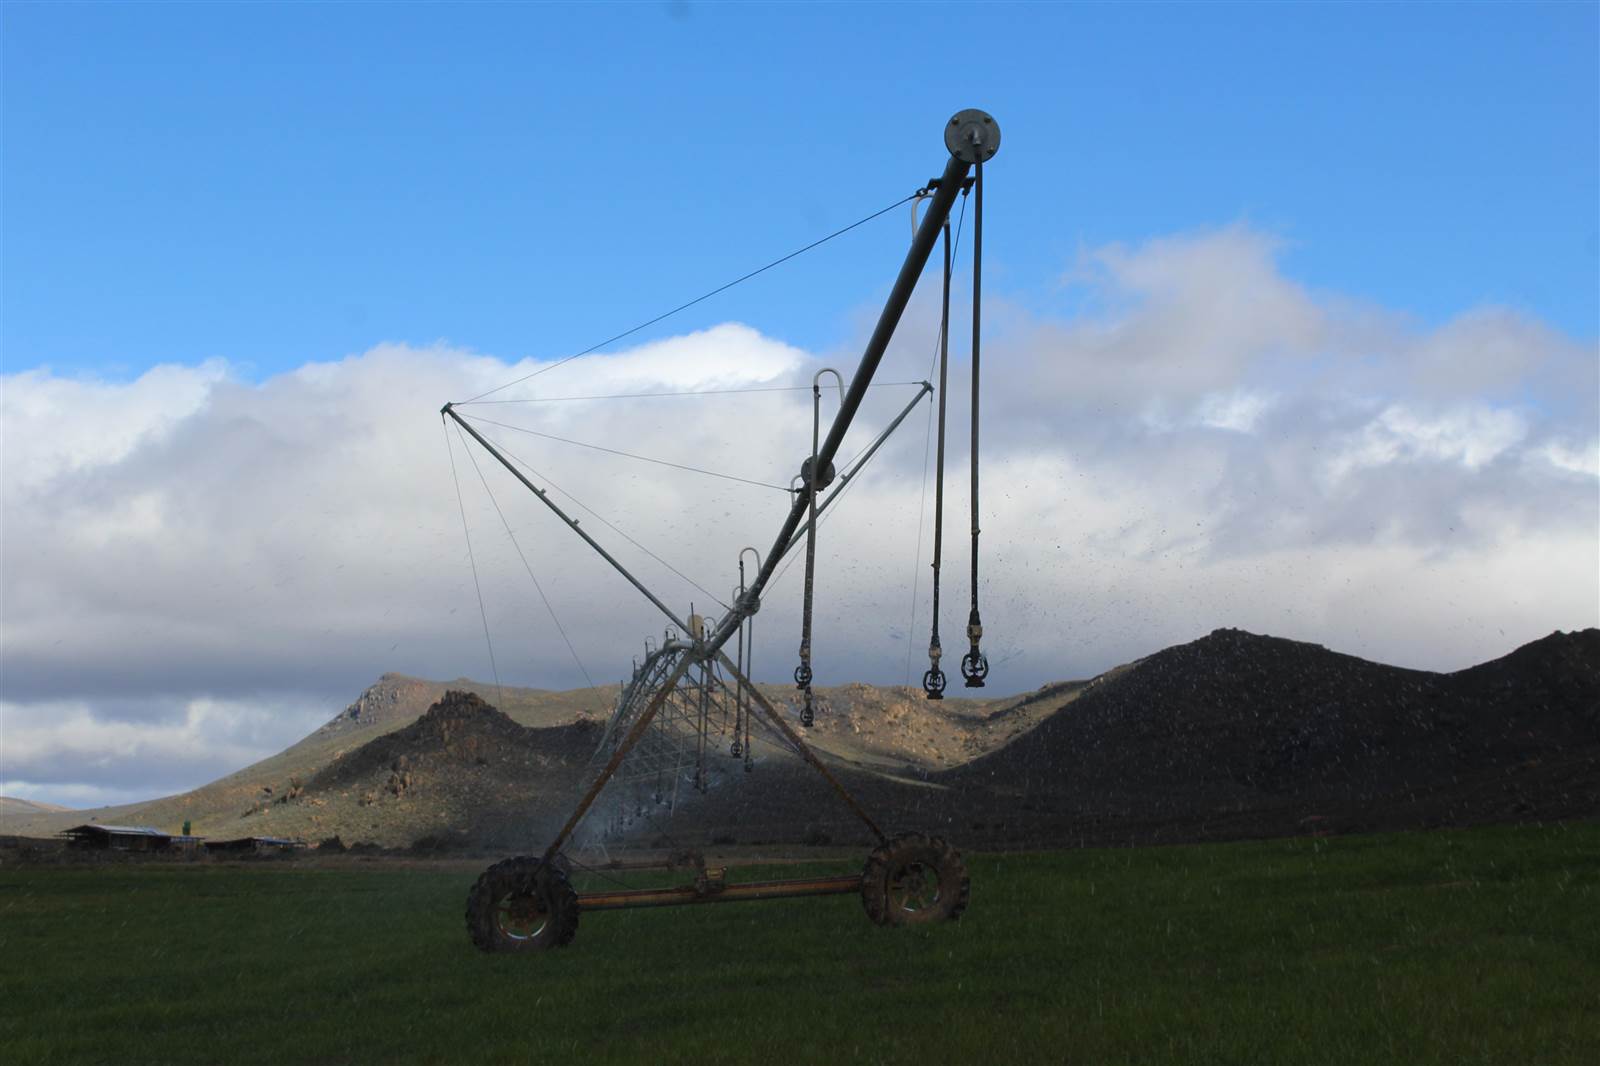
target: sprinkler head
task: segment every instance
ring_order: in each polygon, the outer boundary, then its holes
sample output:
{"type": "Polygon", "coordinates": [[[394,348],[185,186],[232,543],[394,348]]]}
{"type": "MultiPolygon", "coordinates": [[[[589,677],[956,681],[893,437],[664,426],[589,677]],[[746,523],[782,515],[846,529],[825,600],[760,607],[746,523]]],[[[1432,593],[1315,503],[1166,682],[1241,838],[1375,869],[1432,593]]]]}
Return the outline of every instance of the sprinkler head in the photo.
{"type": "Polygon", "coordinates": [[[974,646],[973,650],[966,654],[963,658],[961,666],[962,674],[965,680],[965,687],[972,688],[979,688],[984,687],[989,668],[986,657],[974,646]]]}

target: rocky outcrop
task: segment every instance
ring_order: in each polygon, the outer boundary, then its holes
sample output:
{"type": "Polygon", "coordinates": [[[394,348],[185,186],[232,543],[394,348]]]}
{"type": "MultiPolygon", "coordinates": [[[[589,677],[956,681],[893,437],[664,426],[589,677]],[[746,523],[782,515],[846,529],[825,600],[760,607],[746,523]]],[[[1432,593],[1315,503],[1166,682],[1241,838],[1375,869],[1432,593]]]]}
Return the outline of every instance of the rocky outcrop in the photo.
{"type": "Polygon", "coordinates": [[[376,738],[342,755],[307,784],[310,794],[347,787],[354,782],[375,783],[378,790],[398,798],[434,781],[467,771],[493,767],[540,768],[586,761],[598,741],[600,725],[588,720],[543,729],[522,726],[472,692],[450,690],[413,723],[376,738]]]}

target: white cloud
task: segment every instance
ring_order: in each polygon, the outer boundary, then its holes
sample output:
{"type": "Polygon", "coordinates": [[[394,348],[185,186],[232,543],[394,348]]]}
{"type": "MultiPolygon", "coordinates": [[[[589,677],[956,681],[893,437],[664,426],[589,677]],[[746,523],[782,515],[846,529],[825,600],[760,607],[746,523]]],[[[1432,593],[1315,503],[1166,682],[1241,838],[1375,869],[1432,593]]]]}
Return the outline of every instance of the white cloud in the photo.
{"type": "Polygon", "coordinates": [[[1518,412],[1476,404],[1460,404],[1440,414],[1429,414],[1399,405],[1388,406],[1360,428],[1328,463],[1328,473],[1335,482],[1360,469],[1421,460],[1458,464],[1475,471],[1505,453],[1527,435],[1526,419],[1518,412]]]}
{"type": "Polygon", "coordinates": [[[1585,447],[1575,447],[1559,442],[1553,441],[1532,453],[1548,462],[1551,466],[1574,474],[1600,477],[1600,438],[1585,447]]]}
{"type": "Polygon", "coordinates": [[[194,788],[227,771],[271,755],[301,738],[328,718],[327,708],[318,699],[277,696],[253,700],[222,700],[200,697],[175,701],[46,700],[28,703],[0,702],[0,793],[68,805],[115,803],[194,788]]]}
{"type": "Polygon", "coordinates": [[[1272,406],[1273,398],[1270,394],[1245,390],[1235,390],[1228,393],[1214,393],[1202,398],[1196,412],[1196,422],[1200,425],[1246,433],[1251,432],[1261,418],[1272,406]]]}
{"type": "MultiPolygon", "coordinates": [[[[1095,310],[1068,320],[1034,316],[997,302],[984,363],[984,618],[995,683],[1007,690],[1089,673],[1223,625],[1240,625],[1415,667],[1458,668],[1553,630],[1600,623],[1600,441],[1595,349],[1503,309],[1474,310],[1435,330],[1301,286],[1278,271],[1272,238],[1235,228],[1088,253],[1072,278],[1095,310]]],[[[136,778],[136,762],[211,777],[301,734],[385,669],[442,678],[489,673],[439,405],[542,369],[448,348],[389,345],[249,384],[216,365],[158,368],[124,385],[27,372],[4,379],[4,760],[11,780],[111,791],[136,778]]],[[[785,492],[624,459],[480,421],[481,431],[537,470],[532,477],[681,613],[730,596],[739,547],[766,549],[787,506],[785,492]],[[689,585],[616,533],[601,516],[700,583],[689,585]]],[[[616,680],[660,617],[484,454],[451,444],[500,670],[505,680],[564,687],[582,683],[479,479],[486,478],[578,651],[597,680],[616,680]]],[[[821,532],[818,679],[893,682],[918,673],[929,620],[908,617],[912,577],[927,575],[928,536],[914,559],[927,420],[916,412],[821,532]]],[[[810,444],[810,390],[804,390],[692,399],[483,404],[462,409],[475,417],[785,487],[810,444]]],[[[807,385],[820,360],[738,324],[581,359],[486,400],[807,385]]],[[[959,645],[966,604],[965,368],[953,369],[944,642],[959,645]]],[[[800,569],[778,583],[757,620],[759,674],[776,679],[793,668],[800,569]]],[[[918,302],[880,377],[921,379],[931,347],[929,305],[918,302]]],[[[842,454],[853,454],[912,394],[905,388],[875,390],[842,454]]]]}
{"type": "Polygon", "coordinates": [[[165,365],[155,367],[131,383],[106,382],[87,377],[71,378],[54,376],[48,369],[35,369],[0,378],[0,420],[7,428],[8,445],[23,449],[23,455],[6,462],[7,488],[38,488],[64,473],[114,463],[129,455],[136,447],[154,440],[203,407],[215,385],[226,376],[226,364],[213,359],[197,367],[165,365]],[[20,426],[34,431],[27,440],[14,435],[20,426]]]}

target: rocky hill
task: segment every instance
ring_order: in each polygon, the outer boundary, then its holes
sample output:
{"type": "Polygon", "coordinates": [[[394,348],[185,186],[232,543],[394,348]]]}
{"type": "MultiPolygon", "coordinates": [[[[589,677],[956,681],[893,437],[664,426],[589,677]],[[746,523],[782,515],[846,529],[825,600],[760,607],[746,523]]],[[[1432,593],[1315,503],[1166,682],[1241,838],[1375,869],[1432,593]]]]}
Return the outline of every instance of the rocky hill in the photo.
{"type": "Polygon", "coordinates": [[[524,726],[550,726],[586,719],[605,719],[618,693],[616,684],[568,691],[558,691],[490,685],[462,678],[441,683],[389,672],[361,693],[350,705],[311,735],[306,741],[358,737],[397,728],[413,722],[449,691],[471,693],[494,703],[499,710],[524,726]]]}
{"type": "Polygon", "coordinates": [[[281,832],[296,836],[344,831],[366,840],[361,831],[372,832],[371,820],[338,827],[328,815],[313,811],[303,817],[293,816],[281,800],[345,753],[414,722],[447,691],[455,688],[501,704],[508,716],[521,725],[539,727],[603,720],[616,698],[618,685],[566,691],[503,687],[462,679],[452,682],[436,682],[387,673],[321,727],[283,751],[191,791],[140,803],[60,813],[31,812],[7,817],[4,833],[45,837],[85,821],[152,825],[175,832],[188,820],[196,833],[216,838],[281,832]]]}
{"type": "MultiPolygon", "coordinates": [[[[142,803],[59,814],[36,811],[7,818],[5,833],[47,836],[84,820],[154,825],[175,831],[188,820],[196,833],[218,838],[262,834],[340,838],[401,847],[422,836],[500,840],[499,826],[523,827],[558,817],[543,808],[561,806],[550,781],[522,780],[482,794],[486,809],[469,817],[464,800],[428,817],[415,793],[401,803],[384,787],[387,780],[357,784],[351,779],[335,792],[326,773],[369,744],[364,758],[395,761],[408,743],[425,743],[428,735],[406,731],[452,690],[472,695],[498,719],[533,731],[524,737],[529,767],[539,768],[542,758],[571,759],[562,736],[582,736],[605,720],[619,693],[617,684],[562,692],[486,684],[465,679],[442,683],[387,673],[318,729],[286,750],[193,791],[142,803]],[[488,802],[490,794],[507,796],[504,806],[488,802]],[[566,726],[583,727],[568,734],[551,731],[566,726]],[[375,802],[359,802],[370,791],[375,802]]],[[[1000,744],[1053,709],[1029,696],[989,701],[964,699],[927,703],[919,690],[849,685],[819,689],[819,717],[814,739],[819,748],[841,762],[881,772],[924,774],[1000,744]]],[[[472,740],[473,730],[452,732],[452,746],[500,743],[499,725],[490,723],[481,742],[472,740]]],[[[793,686],[762,686],[778,707],[794,700],[793,686]]],[[[800,794],[809,791],[809,780],[793,785],[800,794]]],[[[773,751],[774,766],[784,763],[786,755],[773,751]]]]}
{"type": "MultiPolygon", "coordinates": [[[[1098,676],[1004,699],[925,701],[918,690],[851,685],[822,690],[811,741],[849,789],[886,828],[934,827],[972,848],[1186,840],[1600,815],[1600,630],[1554,634],[1497,660],[1447,675],[1372,663],[1311,644],[1223,629],[1098,676]]],[[[282,753],[191,793],[130,807],[9,818],[15,833],[48,833],[89,818],[176,827],[187,818],[206,836],[276,834],[400,846],[416,843],[521,850],[541,842],[575,802],[617,687],[561,693],[385,676],[327,724],[282,753]]],[[[866,833],[826,783],[771,734],[761,740],[752,773],[718,739],[710,746],[705,793],[682,780],[657,787],[654,795],[608,790],[594,817],[627,828],[627,840],[660,846],[863,841],[866,833]]],[[[771,701],[797,716],[792,687],[762,686],[771,701]]]]}
{"type": "Polygon", "coordinates": [[[263,795],[244,818],[253,823],[250,832],[320,838],[336,834],[346,841],[401,846],[427,841],[438,847],[474,845],[493,840],[520,841],[544,826],[540,814],[569,802],[600,737],[601,723],[586,716],[562,725],[531,727],[521,725],[473,693],[448,689],[434,705],[413,721],[342,754],[307,778],[294,778],[282,793],[263,795]]]}
{"type": "MultiPolygon", "coordinates": [[[[998,699],[949,698],[929,702],[920,688],[900,686],[880,687],[857,683],[822,689],[814,727],[807,735],[812,743],[836,757],[869,768],[911,772],[916,775],[957,766],[1000,747],[1033,728],[1086,684],[1082,682],[1060,682],[1021,696],[998,699]]],[[[763,691],[778,707],[797,700],[792,687],[763,686],[763,691]]]]}

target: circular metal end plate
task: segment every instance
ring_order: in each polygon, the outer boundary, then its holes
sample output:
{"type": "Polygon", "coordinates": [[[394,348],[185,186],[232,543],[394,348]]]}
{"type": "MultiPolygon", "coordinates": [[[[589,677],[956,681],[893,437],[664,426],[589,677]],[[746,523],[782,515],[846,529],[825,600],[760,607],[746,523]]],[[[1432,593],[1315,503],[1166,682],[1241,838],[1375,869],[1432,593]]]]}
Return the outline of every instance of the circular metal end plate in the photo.
{"type": "Polygon", "coordinates": [[[978,109],[966,109],[952,117],[945,128],[945,143],[951,154],[958,159],[970,163],[986,162],[995,155],[1000,144],[1000,129],[992,116],[978,109]]]}

